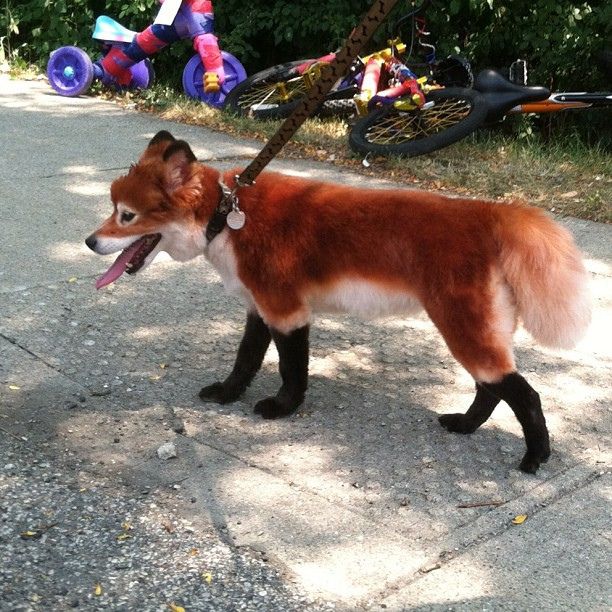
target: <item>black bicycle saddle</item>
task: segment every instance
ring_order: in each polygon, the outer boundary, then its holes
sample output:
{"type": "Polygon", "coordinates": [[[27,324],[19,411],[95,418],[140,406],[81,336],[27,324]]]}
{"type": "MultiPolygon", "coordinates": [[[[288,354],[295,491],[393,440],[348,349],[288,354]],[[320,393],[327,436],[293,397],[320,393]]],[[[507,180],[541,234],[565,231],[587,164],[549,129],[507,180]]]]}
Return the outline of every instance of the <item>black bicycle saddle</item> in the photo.
{"type": "Polygon", "coordinates": [[[489,114],[486,121],[500,120],[510,109],[519,104],[544,100],[550,96],[550,91],[544,86],[524,86],[513,83],[498,71],[491,69],[486,69],[479,72],[474,83],[474,89],[483,94],[489,107],[489,114]]]}

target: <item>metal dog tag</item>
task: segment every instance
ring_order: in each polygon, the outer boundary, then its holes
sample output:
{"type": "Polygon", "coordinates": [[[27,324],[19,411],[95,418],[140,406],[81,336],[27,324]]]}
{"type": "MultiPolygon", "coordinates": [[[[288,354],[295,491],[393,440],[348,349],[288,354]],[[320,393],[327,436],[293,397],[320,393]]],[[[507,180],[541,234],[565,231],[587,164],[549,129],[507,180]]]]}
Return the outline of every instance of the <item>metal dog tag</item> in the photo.
{"type": "Polygon", "coordinates": [[[238,230],[244,227],[246,221],[246,217],[245,213],[240,210],[233,210],[228,213],[226,222],[229,227],[234,230],[238,230]]]}

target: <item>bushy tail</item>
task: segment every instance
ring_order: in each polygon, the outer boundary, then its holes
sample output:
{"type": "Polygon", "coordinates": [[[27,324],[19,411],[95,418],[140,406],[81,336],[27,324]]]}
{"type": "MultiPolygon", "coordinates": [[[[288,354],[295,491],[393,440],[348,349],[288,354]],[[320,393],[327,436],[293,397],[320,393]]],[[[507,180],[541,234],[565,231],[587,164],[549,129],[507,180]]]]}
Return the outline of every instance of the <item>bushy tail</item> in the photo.
{"type": "Polygon", "coordinates": [[[591,307],[587,273],[580,253],[569,231],[552,220],[542,210],[511,204],[510,215],[502,214],[497,230],[501,248],[501,263],[503,272],[515,295],[519,313],[524,326],[537,341],[546,346],[562,348],[572,348],[585,333],[591,319],[591,307]]]}

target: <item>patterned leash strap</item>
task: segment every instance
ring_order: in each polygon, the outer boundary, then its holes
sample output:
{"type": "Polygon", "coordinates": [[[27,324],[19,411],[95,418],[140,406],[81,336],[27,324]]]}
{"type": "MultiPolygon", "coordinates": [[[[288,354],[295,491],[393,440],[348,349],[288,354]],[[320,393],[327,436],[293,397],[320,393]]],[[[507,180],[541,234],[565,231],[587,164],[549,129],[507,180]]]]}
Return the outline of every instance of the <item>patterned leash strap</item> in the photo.
{"type": "Polygon", "coordinates": [[[256,157],[237,178],[238,186],[251,185],[265,167],[291,138],[307,118],[313,114],[339,79],[345,77],[352,63],[358,56],[365,45],[396,4],[398,0],[375,0],[372,6],[359,26],[355,28],[332,63],[324,67],[320,78],[314,84],[306,97],[295,110],[283,123],[256,157]]]}
{"type": "Polygon", "coordinates": [[[306,96],[294,111],[283,123],[260,152],[235,180],[235,186],[232,190],[224,184],[220,185],[221,195],[219,205],[207,225],[206,236],[209,242],[227,226],[234,230],[239,230],[244,226],[246,219],[244,212],[240,210],[236,190],[254,183],[256,178],[291,138],[307,118],[313,114],[337,81],[346,75],[352,63],[358,56],[365,45],[390,12],[398,0],[375,0],[359,26],[355,28],[333,61],[328,65],[323,67],[321,76],[314,84],[306,96]]]}

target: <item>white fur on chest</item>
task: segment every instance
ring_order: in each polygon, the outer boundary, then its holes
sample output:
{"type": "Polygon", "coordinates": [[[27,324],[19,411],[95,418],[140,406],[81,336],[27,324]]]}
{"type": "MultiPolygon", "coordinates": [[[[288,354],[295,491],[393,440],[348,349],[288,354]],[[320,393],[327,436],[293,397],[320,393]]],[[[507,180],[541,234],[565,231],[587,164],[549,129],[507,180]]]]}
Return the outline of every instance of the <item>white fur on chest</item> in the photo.
{"type": "Polygon", "coordinates": [[[226,291],[231,294],[246,299],[248,303],[252,304],[253,302],[251,294],[241,281],[238,275],[237,264],[235,254],[229,238],[229,230],[225,230],[217,236],[209,244],[205,252],[206,257],[216,270],[220,276],[226,291]]]}

